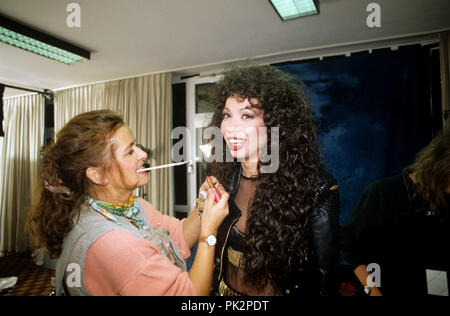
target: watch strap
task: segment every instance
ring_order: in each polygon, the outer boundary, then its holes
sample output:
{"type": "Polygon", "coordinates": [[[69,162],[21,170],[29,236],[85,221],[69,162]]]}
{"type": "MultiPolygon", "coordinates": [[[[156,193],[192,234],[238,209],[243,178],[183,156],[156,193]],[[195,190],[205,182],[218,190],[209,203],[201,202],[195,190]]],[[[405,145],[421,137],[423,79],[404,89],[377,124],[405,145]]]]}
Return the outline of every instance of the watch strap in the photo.
{"type": "Polygon", "coordinates": [[[210,246],[215,246],[215,245],[217,241],[216,236],[212,234],[208,235],[201,235],[199,238],[199,242],[204,242],[208,244],[210,246]],[[210,245],[208,242],[208,238],[211,236],[214,237],[215,242],[214,245],[210,245]]]}

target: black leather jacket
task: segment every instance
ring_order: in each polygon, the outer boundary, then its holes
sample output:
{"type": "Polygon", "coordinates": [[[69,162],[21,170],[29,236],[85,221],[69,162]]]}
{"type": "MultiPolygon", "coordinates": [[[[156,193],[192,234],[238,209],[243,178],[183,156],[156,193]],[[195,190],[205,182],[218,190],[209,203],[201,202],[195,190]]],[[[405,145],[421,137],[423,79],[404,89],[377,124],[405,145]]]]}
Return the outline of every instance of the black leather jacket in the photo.
{"type": "MultiPolygon", "coordinates": [[[[309,259],[311,263],[310,268],[303,272],[293,271],[288,279],[279,280],[270,276],[273,283],[282,295],[318,295],[325,296],[338,294],[339,286],[338,282],[339,264],[338,234],[339,216],[339,194],[337,182],[328,172],[322,169],[320,185],[315,196],[313,209],[311,213],[308,230],[309,242],[313,250],[313,259],[309,259]]],[[[227,261],[226,251],[233,226],[241,216],[241,212],[233,201],[239,186],[241,170],[234,175],[229,188],[230,195],[229,204],[229,214],[220,226],[217,239],[214,280],[212,293],[218,295],[218,284],[223,276],[227,261]]]]}

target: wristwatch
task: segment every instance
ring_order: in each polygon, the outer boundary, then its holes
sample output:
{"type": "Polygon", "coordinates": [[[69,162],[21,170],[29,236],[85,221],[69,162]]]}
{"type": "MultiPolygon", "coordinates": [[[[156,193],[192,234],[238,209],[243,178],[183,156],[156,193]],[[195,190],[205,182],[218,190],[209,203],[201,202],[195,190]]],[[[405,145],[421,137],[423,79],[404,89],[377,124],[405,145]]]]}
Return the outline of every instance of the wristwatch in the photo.
{"type": "Polygon", "coordinates": [[[365,286],[364,287],[364,291],[366,295],[370,295],[372,288],[376,285],[367,285],[365,286]]]}
{"type": "Polygon", "coordinates": [[[205,242],[210,246],[212,247],[215,246],[217,241],[216,236],[211,234],[212,235],[204,236],[200,236],[199,238],[199,242],[205,242]]]}

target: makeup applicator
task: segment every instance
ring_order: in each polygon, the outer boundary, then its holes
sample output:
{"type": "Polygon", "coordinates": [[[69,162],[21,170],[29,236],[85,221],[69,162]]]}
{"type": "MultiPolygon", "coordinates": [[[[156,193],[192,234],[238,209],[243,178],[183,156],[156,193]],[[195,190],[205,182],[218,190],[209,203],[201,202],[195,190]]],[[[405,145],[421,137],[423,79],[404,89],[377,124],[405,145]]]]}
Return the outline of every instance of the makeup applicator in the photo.
{"type": "Polygon", "coordinates": [[[189,163],[193,163],[190,161],[183,161],[185,162],[174,163],[162,165],[146,168],[142,168],[137,170],[137,172],[149,172],[149,171],[158,169],[171,167],[184,165],[189,163]]]}

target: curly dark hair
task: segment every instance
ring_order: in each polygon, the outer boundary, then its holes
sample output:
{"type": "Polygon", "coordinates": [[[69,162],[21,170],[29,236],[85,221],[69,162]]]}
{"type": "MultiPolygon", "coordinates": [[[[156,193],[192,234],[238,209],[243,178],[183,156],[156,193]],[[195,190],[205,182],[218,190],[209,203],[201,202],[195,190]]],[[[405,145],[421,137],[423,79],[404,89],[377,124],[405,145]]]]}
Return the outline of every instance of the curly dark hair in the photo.
{"type": "MultiPolygon", "coordinates": [[[[216,109],[210,126],[220,127],[223,117],[222,113],[227,97],[236,97],[244,100],[248,99],[254,107],[263,110],[263,119],[268,131],[268,141],[270,141],[270,127],[279,127],[279,169],[273,173],[261,173],[261,161],[258,166],[259,179],[254,197],[249,202],[246,237],[244,243],[245,281],[260,289],[266,286],[270,279],[286,278],[293,269],[301,270],[307,267],[306,257],[311,255],[306,236],[306,229],[315,191],[319,184],[320,154],[316,143],[317,135],[313,116],[309,108],[303,85],[293,78],[271,66],[253,66],[242,68],[228,70],[217,84],[216,109]]],[[[211,171],[225,186],[229,185],[233,174],[240,168],[240,162],[212,162],[211,171]]],[[[225,139],[223,143],[226,149],[225,139]]]]}

